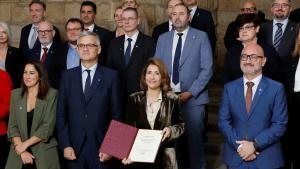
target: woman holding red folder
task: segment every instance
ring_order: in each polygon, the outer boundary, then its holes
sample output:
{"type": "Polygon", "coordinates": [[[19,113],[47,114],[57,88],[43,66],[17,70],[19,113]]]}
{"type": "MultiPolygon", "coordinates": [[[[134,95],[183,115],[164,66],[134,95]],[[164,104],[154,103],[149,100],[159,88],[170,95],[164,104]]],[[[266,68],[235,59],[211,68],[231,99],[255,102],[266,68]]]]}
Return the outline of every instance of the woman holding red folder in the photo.
{"type": "Polygon", "coordinates": [[[122,163],[129,166],[126,167],[135,169],[140,168],[146,169],[150,168],[169,169],[177,169],[178,167],[176,159],[174,144],[174,139],[178,138],[184,131],[184,124],[181,116],[179,98],[175,93],[171,91],[170,82],[166,66],[160,59],[150,58],[146,64],[142,72],[140,84],[142,91],[134,93],[129,96],[125,122],[140,129],[145,129],[162,130],[163,137],[162,142],[154,163],[134,163],[129,159],[123,159],[122,163]]]}

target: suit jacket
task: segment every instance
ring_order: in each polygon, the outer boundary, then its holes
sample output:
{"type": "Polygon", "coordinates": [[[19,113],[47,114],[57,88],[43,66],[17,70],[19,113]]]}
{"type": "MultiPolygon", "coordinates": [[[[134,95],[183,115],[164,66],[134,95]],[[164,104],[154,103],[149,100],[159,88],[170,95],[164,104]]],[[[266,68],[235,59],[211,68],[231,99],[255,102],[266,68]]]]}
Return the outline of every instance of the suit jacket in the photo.
{"type": "MultiPolygon", "coordinates": [[[[297,36],[296,33],[296,23],[292,21],[288,21],[288,23],[283,33],[283,35],[281,41],[277,50],[277,53],[279,57],[282,61],[290,56],[295,46],[295,41],[297,36]]],[[[260,34],[260,40],[269,45],[273,46],[273,22],[271,21],[267,21],[269,22],[266,22],[261,25],[260,34]]]]}
{"type": "MultiPolygon", "coordinates": [[[[33,24],[29,24],[25,26],[24,26],[21,31],[21,36],[20,40],[19,47],[23,56],[26,57],[30,57],[30,51],[31,49],[29,49],[28,40],[30,32],[32,25],[33,24]]],[[[58,29],[54,26],[55,34],[53,41],[57,43],[60,43],[60,34],[58,29]]],[[[39,43],[38,37],[34,45],[33,49],[39,46],[40,46],[40,41],[39,43]]]]}
{"type": "MultiPolygon", "coordinates": [[[[184,125],[180,110],[180,105],[178,96],[171,92],[162,94],[162,99],[161,106],[156,117],[153,130],[162,130],[166,127],[170,127],[171,131],[171,135],[170,138],[162,143],[157,156],[154,164],[136,164],[136,168],[150,168],[173,169],[177,167],[175,151],[174,146],[174,140],[183,134],[184,130],[184,125]]],[[[150,125],[147,119],[146,107],[147,105],[147,99],[146,92],[142,91],[131,94],[129,97],[126,116],[126,123],[127,123],[138,128],[145,129],[151,129],[150,125]]]]}
{"type": "Polygon", "coordinates": [[[97,34],[99,36],[101,45],[101,52],[99,56],[98,61],[101,65],[105,65],[107,61],[107,54],[110,42],[114,37],[114,34],[110,31],[101,27],[100,27],[95,24],[94,27],[93,32],[97,34]]]}
{"type": "MultiPolygon", "coordinates": [[[[193,96],[185,105],[188,106],[200,105],[208,103],[209,100],[208,97],[207,85],[213,73],[212,68],[212,53],[208,37],[206,33],[195,29],[190,27],[188,31],[184,46],[183,47],[182,53],[179,64],[179,78],[181,90],[183,92],[191,92],[193,96]]],[[[162,59],[167,66],[170,77],[172,74],[172,47],[173,41],[174,31],[170,31],[161,35],[158,40],[156,50],[155,57],[162,59]]]]}
{"type": "Polygon", "coordinates": [[[9,46],[8,49],[5,62],[5,66],[6,70],[9,74],[12,80],[13,88],[17,88],[21,86],[22,77],[23,73],[24,65],[27,59],[21,55],[21,54],[18,48],[13,47],[9,46]]]}
{"type": "Polygon", "coordinates": [[[139,86],[141,74],[143,68],[148,58],[153,57],[155,49],[154,40],[143,33],[139,32],[135,45],[131,53],[131,56],[128,64],[126,67],[124,52],[125,51],[124,47],[125,35],[124,35],[112,40],[110,46],[108,54],[108,59],[107,66],[118,71],[120,75],[121,79],[122,86],[124,86],[123,90],[126,97],[130,95],[130,94],[135,92],[140,91],[140,86],[139,86]]]}
{"type": "Polygon", "coordinates": [[[121,120],[122,110],[121,100],[119,96],[120,95],[119,80],[116,72],[110,69],[103,67],[98,64],[96,71],[94,75],[90,90],[86,101],[82,86],[82,70],[80,66],[65,71],[62,76],[58,97],[57,112],[57,134],[59,142],[59,145],[62,150],[67,147],[73,147],[77,156],[81,153],[81,147],[85,144],[91,150],[91,154],[97,154],[111,120],[112,119],[121,120]]]}
{"type": "Polygon", "coordinates": [[[67,70],[67,58],[69,47],[68,41],[58,46],[57,52],[53,55],[53,59],[48,71],[50,82],[52,82],[52,87],[56,89],[60,88],[59,87],[61,76],[61,75],[63,71],[67,70]]]}
{"type": "MultiPolygon", "coordinates": [[[[27,125],[27,100],[26,93],[23,98],[21,95],[22,88],[17,89],[13,90],[11,98],[10,110],[10,114],[8,128],[8,139],[10,140],[14,137],[20,137],[23,141],[33,136],[36,136],[42,139],[42,141],[30,147],[36,162],[37,168],[42,169],[55,168],[60,169],[57,149],[57,142],[54,136],[53,132],[55,127],[56,117],[55,111],[56,105],[56,90],[49,89],[48,93],[45,99],[43,100],[37,98],[34,113],[31,130],[30,134],[32,135],[28,136],[27,125]]],[[[5,169],[21,169],[23,164],[20,155],[16,154],[14,145],[12,144],[10,148],[10,151],[7,163],[5,169]]]]}
{"type": "Polygon", "coordinates": [[[279,168],[284,165],[284,161],[281,148],[280,139],[285,132],[288,119],[286,99],[283,85],[277,82],[263,76],[259,83],[253,99],[251,109],[249,113],[246,112],[246,106],[244,92],[244,87],[243,78],[240,78],[225,85],[223,93],[222,100],[219,112],[219,120],[218,124],[221,131],[224,135],[226,140],[222,156],[225,163],[230,166],[236,168],[240,165],[247,163],[250,168],[254,167],[261,168],[279,168]],[[244,162],[237,152],[238,145],[235,141],[242,140],[256,141],[260,153],[255,160],[248,162],[244,162]]]}
{"type": "Polygon", "coordinates": [[[12,84],[9,76],[6,72],[0,69],[0,89],[1,87],[0,94],[0,136],[5,135],[6,135],[7,131],[7,122],[9,114],[9,110],[10,96],[11,92],[10,92],[12,88],[12,84]]]}
{"type": "Polygon", "coordinates": [[[208,11],[203,9],[197,8],[190,24],[190,26],[196,29],[206,32],[208,36],[210,44],[211,44],[212,51],[214,51],[216,43],[215,25],[212,17],[211,12],[208,11]]]}
{"type": "MultiPolygon", "coordinates": [[[[238,44],[230,48],[226,54],[223,66],[222,76],[223,80],[223,84],[225,84],[231,81],[239,78],[243,76],[243,73],[240,67],[240,56],[243,49],[244,48],[242,44],[238,44]]],[[[282,69],[277,53],[273,46],[267,45],[263,43],[259,42],[257,43],[262,47],[264,51],[264,55],[267,59],[266,63],[263,68],[263,73],[265,76],[270,78],[276,81],[281,81],[282,79],[282,73],[281,69],[282,69]]]]}
{"type": "Polygon", "coordinates": [[[300,21],[300,8],[298,8],[294,10],[290,13],[289,18],[291,20],[297,23],[299,23],[300,21]]]}
{"type": "Polygon", "coordinates": [[[164,33],[169,31],[169,21],[162,23],[159,25],[158,25],[153,29],[152,38],[154,38],[155,42],[157,42],[160,35],[164,33]]]}

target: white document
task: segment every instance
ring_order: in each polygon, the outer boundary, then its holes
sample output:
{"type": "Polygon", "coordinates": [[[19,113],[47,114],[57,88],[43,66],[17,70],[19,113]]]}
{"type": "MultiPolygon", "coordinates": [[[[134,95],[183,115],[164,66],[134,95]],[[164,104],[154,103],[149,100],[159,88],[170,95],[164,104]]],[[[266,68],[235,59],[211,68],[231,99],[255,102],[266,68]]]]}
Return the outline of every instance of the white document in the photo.
{"type": "Polygon", "coordinates": [[[133,145],[131,151],[129,155],[130,160],[134,162],[139,162],[154,163],[162,138],[162,130],[155,130],[139,129],[133,145]]]}

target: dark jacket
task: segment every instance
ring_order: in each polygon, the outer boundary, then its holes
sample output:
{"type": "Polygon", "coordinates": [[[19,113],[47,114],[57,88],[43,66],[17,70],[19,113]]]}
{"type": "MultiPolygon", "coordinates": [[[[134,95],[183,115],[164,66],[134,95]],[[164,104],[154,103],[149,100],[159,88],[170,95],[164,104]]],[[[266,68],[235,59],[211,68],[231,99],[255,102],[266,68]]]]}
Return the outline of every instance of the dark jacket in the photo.
{"type": "MultiPolygon", "coordinates": [[[[174,144],[173,140],[177,138],[183,134],[184,130],[184,125],[180,109],[179,97],[172,92],[162,93],[162,99],[161,106],[156,117],[153,130],[162,130],[166,127],[170,127],[171,131],[171,137],[167,140],[162,143],[158,153],[154,164],[135,163],[128,168],[140,168],[171,169],[175,169],[177,168],[175,151],[174,144]]],[[[126,118],[125,122],[131,125],[141,129],[151,129],[150,125],[147,119],[146,109],[147,101],[146,96],[146,92],[142,91],[131,94],[129,97],[127,108],[126,118]]]]}

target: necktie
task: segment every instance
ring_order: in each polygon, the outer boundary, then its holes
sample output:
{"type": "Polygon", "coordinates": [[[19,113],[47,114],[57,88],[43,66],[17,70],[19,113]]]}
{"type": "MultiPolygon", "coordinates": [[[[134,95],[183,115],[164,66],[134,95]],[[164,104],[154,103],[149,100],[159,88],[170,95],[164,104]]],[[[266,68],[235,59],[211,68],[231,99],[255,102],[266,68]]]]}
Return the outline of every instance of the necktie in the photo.
{"type": "Polygon", "coordinates": [[[132,39],[130,38],[128,38],[127,41],[128,41],[128,45],[125,52],[125,57],[126,67],[128,65],[131,54],[131,43],[132,39]]]}
{"type": "Polygon", "coordinates": [[[88,75],[85,82],[85,87],[84,92],[86,100],[87,99],[90,87],[91,87],[91,80],[90,71],[92,71],[88,69],[84,70],[86,71],[88,75]]]}
{"type": "Polygon", "coordinates": [[[179,69],[178,71],[179,66],[179,62],[181,54],[182,41],[182,37],[183,33],[177,33],[178,37],[179,35],[178,41],[175,52],[175,54],[173,62],[172,80],[172,82],[176,85],[179,81],[179,69]]]}
{"type": "Polygon", "coordinates": [[[275,49],[277,50],[282,38],[283,33],[282,26],[284,24],[280,23],[276,23],[278,29],[276,30],[274,38],[274,43],[273,44],[275,49]]]}
{"type": "Polygon", "coordinates": [[[43,54],[41,59],[41,63],[44,64],[45,64],[45,62],[47,55],[48,48],[47,47],[43,47],[45,48],[42,48],[44,53],[43,54]]]}
{"type": "Polygon", "coordinates": [[[246,96],[246,107],[247,113],[249,113],[251,108],[252,101],[252,97],[253,93],[252,92],[252,88],[254,85],[254,83],[252,82],[247,82],[246,85],[247,85],[246,96]]]}
{"type": "Polygon", "coordinates": [[[175,27],[172,23],[171,27],[172,25],[172,29],[170,30],[175,30],[175,27]]]}
{"type": "Polygon", "coordinates": [[[29,47],[31,50],[33,48],[37,38],[37,27],[35,26],[33,26],[33,33],[30,40],[29,47]]]}

